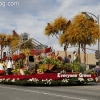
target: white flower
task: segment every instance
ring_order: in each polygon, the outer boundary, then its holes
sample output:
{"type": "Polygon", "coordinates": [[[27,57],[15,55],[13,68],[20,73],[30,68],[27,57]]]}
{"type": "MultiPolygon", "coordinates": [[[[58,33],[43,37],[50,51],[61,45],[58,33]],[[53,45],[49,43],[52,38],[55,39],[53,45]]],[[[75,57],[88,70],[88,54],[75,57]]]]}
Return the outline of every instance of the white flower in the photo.
{"type": "Polygon", "coordinates": [[[45,80],[42,80],[43,83],[45,80]]]}
{"type": "Polygon", "coordinates": [[[51,84],[51,82],[48,83],[51,84]]]}
{"type": "Polygon", "coordinates": [[[6,78],[1,79],[4,81],[5,79],[6,78]]]}
{"type": "Polygon", "coordinates": [[[7,81],[7,82],[11,79],[9,78],[5,80],[7,81]]]}
{"type": "Polygon", "coordinates": [[[48,79],[50,80],[46,79],[41,81],[45,83],[43,84],[51,84],[52,79],[48,79]]]}
{"type": "Polygon", "coordinates": [[[16,79],[19,80],[19,78],[16,79]]]}
{"type": "Polygon", "coordinates": [[[95,79],[97,83],[99,79],[98,78],[97,76],[95,79]]]}
{"type": "Polygon", "coordinates": [[[13,82],[15,82],[15,79],[10,80],[13,82]]]}
{"type": "Polygon", "coordinates": [[[52,79],[48,79],[51,81],[52,81],[52,79]]]}
{"type": "Polygon", "coordinates": [[[77,79],[81,82],[84,81],[84,78],[79,78],[77,79]]]}
{"type": "Polygon", "coordinates": [[[91,81],[95,80],[92,78],[88,78],[87,80],[91,82],[91,81]]]}
{"type": "Polygon", "coordinates": [[[63,70],[59,73],[65,74],[66,72],[67,71],[63,70]]]}
{"type": "Polygon", "coordinates": [[[4,81],[2,80],[4,79],[0,79],[0,82],[4,81]]]}
{"type": "Polygon", "coordinates": [[[67,83],[68,83],[68,79],[63,79],[62,82],[67,83]]]}
{"type": "Polygon", "coordinates": [[[27,80],[30,81],[32,82],[32,79],[27,80]]]}
{"type": "Polygon", "coordinates": [[[31,81],[35,82],[38,82],[39,80],[35,78],[32,78],[27,81],[33,82],[31,81]]]}

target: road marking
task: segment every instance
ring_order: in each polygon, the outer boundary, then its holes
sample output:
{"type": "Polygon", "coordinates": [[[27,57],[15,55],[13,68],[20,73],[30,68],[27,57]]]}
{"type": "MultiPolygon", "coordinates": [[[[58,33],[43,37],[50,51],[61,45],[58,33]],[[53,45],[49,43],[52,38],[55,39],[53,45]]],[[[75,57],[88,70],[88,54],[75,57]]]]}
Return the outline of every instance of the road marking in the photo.
{"type": "Polygon", "coordinates": [[[67,88],[71,89],[69,88],[81,89],[82,91],[82,89],[95,90],[100,90],[100,87],[87,86],[85,87],[84,85],[83,87],[79,86],[75,87],[77,86],[73,87],[65,87],[67,88]]]}
{"type": "Polygon", "coordinates": [[[50,95],[57,96],[65,98],[70,98],[78,100],[88,100],[86,99],[85,99],[73,97],[61,95],[54,94],[48,93],[42,93],[45,94],[50,95]]]}
{"type": "Polygon", "coordinates": [[[67,98],[69,98],[75,100],[88,100],[86,99],[78,98],[74,97],[61,95],[49,93],[42,92],[29,90],[24,89],[20,89],[16,88],[6,87],[0,86],[0,88],[4,88],[12,90],[15,90],[27,92],[37,93],[46,95],[50,95],[58,97],[67,98]]]}

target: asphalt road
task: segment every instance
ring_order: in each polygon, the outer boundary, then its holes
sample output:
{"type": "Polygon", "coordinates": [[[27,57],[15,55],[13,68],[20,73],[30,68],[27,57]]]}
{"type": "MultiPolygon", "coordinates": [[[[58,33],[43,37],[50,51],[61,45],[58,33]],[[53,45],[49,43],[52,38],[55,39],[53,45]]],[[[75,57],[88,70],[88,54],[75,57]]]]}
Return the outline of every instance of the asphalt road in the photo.
{"type": "Polygon", "coordinates": [[[55,86],[49,87],[51,86],[47,87],[39,87],[23,86],[7,85],[1,85],[0,83],[0,100],[100,100],[100,84],[91,84],[80,86],[55,86]]]}

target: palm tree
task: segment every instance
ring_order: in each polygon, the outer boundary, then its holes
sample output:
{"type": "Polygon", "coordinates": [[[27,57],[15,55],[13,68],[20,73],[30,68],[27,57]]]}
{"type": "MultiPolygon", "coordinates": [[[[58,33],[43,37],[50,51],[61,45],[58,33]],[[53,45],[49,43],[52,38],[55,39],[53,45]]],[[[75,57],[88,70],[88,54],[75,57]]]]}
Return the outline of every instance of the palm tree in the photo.
{"type": "Polygon", "coordinates": [[[2,58],[2,53],[5,48],[6,48],[7,44],[7,35],[2,33],[0,35],[0,40],[1,52],[1,60],[2,58]]]}
{"type": "Polygon", "coordinates": [[[82,40],[81,41],[80,45],[82,49],[82,50],[84,53],[84,62],[86,62],[86,45],[88,45],[95,44],[97,39],[98,39],[99,35],[98,31],[98,27],[97,23],[93,22],[93,20],[89,19],[91,20],[87,20],[87,17],[82,14],[79,14],[75,16],[73,20],[74,22],[72,23],[77,23],[76,27],[74,28],[79,29],[78,31],[79,33],[77,34],[80,34],[80,38],[78,38],[82,40]]]}
{"type": "Polygon", "coordinates": [[[72,45],[76,45],[80,46],[78,48],[78,57],[79,59],[78,59],[80,63],[80,49],[81,47],[83,52],[84,52],[84,62],[86,62],[86,45],[88,45],[95,44],[96,42],[96,38],[97,40],[99,36],[97,24],[91,21],[92,20],[87,20],[86,16],[85,16],[82,14],[78,14],[72,19],[71,24],[67,30],[67,32],[66,30],[62,36],[61,34],[60,40],[59,38],[60,43],[65,43],[66,41],[70,41],[68,42],[72,45]]]}
{"type": "MultiPolygon", "coordinates": [[[[46,28],[45,26],[45,30],[44,34],[48,36],[53,36],[51,37],[55,36],[59,41],[59,38],[65,31],[69,25],[70,23],[70,21],[67,21],[66,18],[60,17],[59,17],[55,19],[53,23],[52,22],[47,24],[46,28]]],[[[64,44],[65,46],[64,45],[65,56],[67,56],[67,52],[66,51],[68,47],[69,43],[67,40],[64,44]]]]}

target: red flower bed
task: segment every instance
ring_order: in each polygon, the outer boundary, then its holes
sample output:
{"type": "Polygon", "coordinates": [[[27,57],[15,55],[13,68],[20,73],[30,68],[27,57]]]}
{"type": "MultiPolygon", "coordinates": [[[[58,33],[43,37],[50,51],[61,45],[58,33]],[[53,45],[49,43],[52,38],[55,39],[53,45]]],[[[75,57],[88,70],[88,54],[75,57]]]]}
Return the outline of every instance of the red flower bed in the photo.
{"type": "Polygon", "coordinates": [[[49,79],[56,80],[63,79],[61,77],[57,77],[57,73],[47,73],[43,74],[39,74],[27,75],[5,75],[0,77],[0,78],[9,79],[7,78],[14,79],[19,79],[17,78],[22,79],[26,79],[35,78],[39,80],[45,79],[49,79]]]}
{"type": "MultiPolygon", "coordinates": [[[[0,77],[0,78],[5,79],[9,79],[7,78],[14,79],[21,79],[19,80],[28,79],[35,78],[39,80],[43,80],[44,78],[44,80],[49,79],[56,80],[60,80],[65,78],[70,78],[71,75],[78,75],[75,77],[79,77],[79,73],[74,73],[68,72],[70,73],[62,74],[58,75],[58,73],[48,73],[40,74],[26,75],[5,75],[0,77]],[[65,76],[62,75],[67,75],[65,76]],[[70,77],[68,77],[68,76],[69,76],[70,77]]],[[[84,75],[84,78],[95,78],[98,76],[90,74],[92,76],[87,76],[85,77],[84,75]]]]}
{"type": "Polygon", "coordinates": [[[30,75],[29,78],[36,78],[40,80],[45,79],[49,79],[56,80],[63,79],[58,77],[57,78],[57,73],[46,73],[44,74],[38,74],[30,75]]]}

